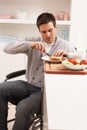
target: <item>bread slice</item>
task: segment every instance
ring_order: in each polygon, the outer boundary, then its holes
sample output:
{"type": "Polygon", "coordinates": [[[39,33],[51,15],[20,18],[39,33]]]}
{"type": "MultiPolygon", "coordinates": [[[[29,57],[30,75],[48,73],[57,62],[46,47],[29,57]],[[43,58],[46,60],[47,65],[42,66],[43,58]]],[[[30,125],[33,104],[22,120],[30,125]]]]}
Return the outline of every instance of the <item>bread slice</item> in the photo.
{"type": "Polygon", "coordinates": [[[52,61],[57,61],[61,62],[63,60],[63,56],[51,56],[50,59],[52,61]]]}

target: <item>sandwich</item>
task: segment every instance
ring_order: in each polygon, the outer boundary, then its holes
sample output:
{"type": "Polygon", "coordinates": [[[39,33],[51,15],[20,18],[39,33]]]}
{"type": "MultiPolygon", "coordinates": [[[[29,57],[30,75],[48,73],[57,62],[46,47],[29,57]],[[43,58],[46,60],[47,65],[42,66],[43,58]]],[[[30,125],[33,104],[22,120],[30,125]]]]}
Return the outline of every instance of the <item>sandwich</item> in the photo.
{"type": "Polygon", "coordinates": [[[50,59],[52,61],[57,61],[61,62],[63,60],[63,56],[51,56],[50,59]]]}

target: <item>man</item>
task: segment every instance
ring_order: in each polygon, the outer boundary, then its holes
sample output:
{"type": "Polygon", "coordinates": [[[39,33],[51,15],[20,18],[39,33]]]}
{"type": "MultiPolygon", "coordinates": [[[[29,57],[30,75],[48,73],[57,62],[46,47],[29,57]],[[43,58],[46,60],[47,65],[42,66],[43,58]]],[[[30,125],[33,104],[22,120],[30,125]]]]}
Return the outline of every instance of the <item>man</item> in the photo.
{"type": "Polygon", "coordinates": [[[17,106],[16,114],[16,118],[12,130],[28,130],[28,129],[31,125],[33,123],[33,119],[32,117],[34,113],[38,113],[40,112],[41,92],[41,91],[44,86],[44,75],[43,71],[44,67],[43,66],[43,62],[41,59],[41,57],[47,53],[54,56],[61,56],[68,55],[68,52],[74,52],[75,50],[73,46],[69,43],[67,41],[63,40],[56,36],[57,27],[56,24],[55,17],[50,13],[43,13],[39,15],[37,19],[37,23],[36,23],[42,38],[42,41],[35,42],[21,41],[17,41],[13,43],[9,43],[4,49],[4,50],[6,53],[15,54],[22,53],[26,54],[26,55],[28,59],[27,64],[26,75],[27,81],[23,81],[19,80],[15,81],[4,82],[0,84],[0,130],[7,130],[7,112],[8,108],[7,106],[8,102],[10,102],[17,106]]]}

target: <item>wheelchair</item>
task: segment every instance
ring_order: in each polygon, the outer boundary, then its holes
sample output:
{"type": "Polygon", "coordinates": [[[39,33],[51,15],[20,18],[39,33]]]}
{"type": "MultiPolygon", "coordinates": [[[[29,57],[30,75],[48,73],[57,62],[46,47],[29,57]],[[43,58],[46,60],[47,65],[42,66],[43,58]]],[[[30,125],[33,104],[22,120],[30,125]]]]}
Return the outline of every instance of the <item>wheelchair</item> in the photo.
{"type": "MultiPolygon", "coordinates": [[[[39,114],[36,113],[33,115],[34,121],[31,127],[31,130],[42,130],[42,112],[39,114]]],[[[12,72],[6,75],[4,82],[8,82],[7,81],[20,76],[25,75],[26,71],[25,68],[24,70],[20,70],[18,71],[12,72]]],[[[15,118],[11,118],[13,119],[10,119],[6,122],[9,123],[15,120],[15,118]]],[[[42,109],[42,105],[41,108],[42,109]]],[[[9,107],[8,108],[9,110],[9,107]]],[[[42,111],[43,110],[41,110],[41,111],[42,111]]]]}

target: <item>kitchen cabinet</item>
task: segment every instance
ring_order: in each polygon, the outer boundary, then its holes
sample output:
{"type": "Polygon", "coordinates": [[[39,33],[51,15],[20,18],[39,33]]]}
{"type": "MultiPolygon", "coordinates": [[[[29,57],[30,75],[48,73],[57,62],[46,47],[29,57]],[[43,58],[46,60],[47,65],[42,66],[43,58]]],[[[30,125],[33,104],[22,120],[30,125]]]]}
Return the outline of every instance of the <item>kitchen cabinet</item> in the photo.
{"type": "MultiPolygon", "coordinates": [[[[51,0],[53,1],[45,0],[43,1],[39,0],[35,1],[35,0],[30,1],[28,0],[18,0],[20,1],[14,0],[16,1],[8,0],[2,0],[4,1],[0,1],[0,13],[3,14],[9,14],[11,15],[11,19],[0,19],[0,35],[6,35],[15,36],[19,38],[31,37],[36,36],[37,38],[39,34],[37,28],[35,24],[37,16],[41,13],[44,12],[50,12],[57,16],[59,12],[63,11],[71,18],[70,14],[71,4],[71,0],[51,0]],[[20,11],[25,10],[26,10],[27,16],[25,19],[18,19],[16,15],[18,10],[20,11]],[[50,7],[49,5],[50,3],[50,7]]],[[[58,34],[59,35],[65,39],[69,40],[70,21],[71,20],[57,20],[58,28],[59,29],[58,34]]]]}
{"type": "Polygon", "coordinates": [[[87,124],[86,126],[87,116],[87,93],[86,95],[87,89],[87,76],[85,75],[65,75],[58,74],[60,75],[54,74],[45,74],[46,93],[47,108],[48,120],[48,130],[83,130],[87,130],[87,124]],[[71,83],[73,84],[71,85],[69,84],[68,81],[71,83]]]}
{"type": "Polygon", "coordinates": [[[62,64],[51,63],[45,62],[45,83],[45,95],[46,101],[45,108],[47,112],[47,116],[48,128],[47,130],[87,130],[87,92],[87,69],[81,71],[77,70],[78,71],[73,70],[69,70],[65,68],[64,67],[62,64]]]}
{"type": "Polygon", "coordinates": [[[87,24],[87,17],[86,13],[87,11],[86,4],[86,0],[48,0],[42,0],[44,1],[38,0],[31,0],[33,1],[25,0],[2,0],[4,1],[0,1],[0,14],[11,14],[12,18],[10,19],[1,19],[0,17],[0,35],[4,35],[17,36],[18,38],[33,37],[33,36],[37,37],[39,34],[37,28],[35,24],[37,16],[41,13],[44,12],[52,12],[55,16],[61,11],[67,12],[71,20],[57,20],[58,28],[59,29],[58,32],[59,36],[63,37],[64,39],[68,39],[69,41],[73,43],[78,47],[83,47],[87,48],[87,44],[86,46],[87,40],[86,32],[87,24]],[[25,19],[18,19],[16,18],[16,14],[17,10],[26,10],[27,12],[27,18],[25,19]],[[78,4],[78,9],[77,7],[78,4]]]}

